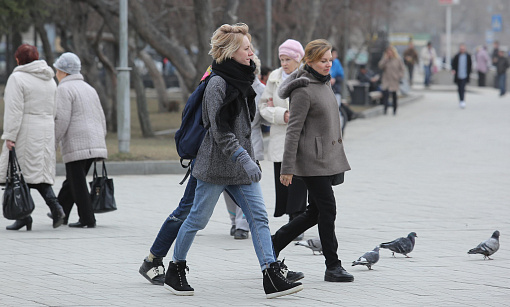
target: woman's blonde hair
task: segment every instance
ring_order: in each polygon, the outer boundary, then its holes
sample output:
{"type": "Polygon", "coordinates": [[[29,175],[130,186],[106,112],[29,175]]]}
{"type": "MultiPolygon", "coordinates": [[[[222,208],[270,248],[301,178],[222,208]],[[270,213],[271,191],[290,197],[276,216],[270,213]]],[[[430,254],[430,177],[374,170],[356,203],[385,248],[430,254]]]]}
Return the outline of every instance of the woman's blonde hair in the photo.
{"type": "Polygon", "coordinates": [[[238,23],[234,25],[225,24],[219,27],[213,34],[211,40],[211,49],[209,53],[217,63],[220,63],[227,59],[232,58],[233,54],[241,47],[245,34],[251,42],[251,35],[248,33],[249,29],[248,25],[242,23],[238,23]]]}
{"type": "Polygon", "coordinates": [[[386,50],[392,52],[393,57],[398,59],[400,58],[399,54],[397,50],[393,45],[389,45],[386,50]]]}
{"type": "Polygon", "coordinates": [[[311,63],[316,62],[322,59],[323,56],[327,51],[332,49],[332,46],[330,42],[324,39],[318,39],[310,42],[306,45],[305,50],[305,54],[302,60],[303,63],[311,63]]]}

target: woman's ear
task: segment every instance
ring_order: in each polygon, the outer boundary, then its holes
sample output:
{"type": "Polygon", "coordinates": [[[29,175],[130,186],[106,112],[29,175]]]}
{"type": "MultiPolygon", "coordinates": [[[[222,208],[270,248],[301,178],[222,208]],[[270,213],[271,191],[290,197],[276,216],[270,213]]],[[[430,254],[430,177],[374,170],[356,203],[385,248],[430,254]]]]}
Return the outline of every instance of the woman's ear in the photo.
{"type": "Polygon", "coordinates": [[[19,64],[19,59],[17,58],[15,58],[17,63],[18,66],[19,64]]]}

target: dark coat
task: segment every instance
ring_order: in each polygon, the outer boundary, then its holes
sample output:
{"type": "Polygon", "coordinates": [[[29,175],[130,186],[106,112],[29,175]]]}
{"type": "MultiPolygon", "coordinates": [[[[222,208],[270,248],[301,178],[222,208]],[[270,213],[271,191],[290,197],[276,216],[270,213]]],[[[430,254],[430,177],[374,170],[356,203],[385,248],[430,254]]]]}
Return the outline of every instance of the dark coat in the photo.
{"type": "MultiPolygon", "coordinates": [[[[457,53],[453,59],[452,62],[452,70],[456,71],[455,72],[454,81],[456,84],[459,80],[458,75],[458,69],[460,53],[457,53]]],[[[472,67],[472,63],[471,56],[470,54],[466,52],[467,60],[467,81],[469,84],[470,78],[470,76],[472,67]]]]}

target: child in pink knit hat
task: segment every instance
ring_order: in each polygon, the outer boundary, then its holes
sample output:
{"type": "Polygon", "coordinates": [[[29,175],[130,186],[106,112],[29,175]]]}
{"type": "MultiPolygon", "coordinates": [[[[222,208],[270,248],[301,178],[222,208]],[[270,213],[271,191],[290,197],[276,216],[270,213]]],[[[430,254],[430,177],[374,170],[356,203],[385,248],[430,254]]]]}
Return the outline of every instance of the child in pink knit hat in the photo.
{"type": "Polygon", "coordinates": [[[293,59],[297,62],[300,63],[304,55],[304,49],[302,45],[297,41],[292,39],[287,39],[286,41],[279,46],[279,56],[285,55],[288,56],[293,59]]]}

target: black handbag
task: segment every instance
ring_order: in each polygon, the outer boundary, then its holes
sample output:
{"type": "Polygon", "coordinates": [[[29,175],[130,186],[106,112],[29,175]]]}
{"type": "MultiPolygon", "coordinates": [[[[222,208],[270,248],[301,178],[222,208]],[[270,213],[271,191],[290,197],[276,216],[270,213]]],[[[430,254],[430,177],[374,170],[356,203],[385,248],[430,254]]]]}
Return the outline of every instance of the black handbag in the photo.
{"type": "Polygon", "coordinates": [[[102,164],[102,177],[98,177],[96,165],[96,161],[94,161],[93,181],[90,182],[90,193],[91,201],[94,213],[104,213],[117,210],[116,203],[114,196],[114,188],[113,179],[107,177],[107,173],[105,163],[103,160],[102,164]]]}
{"type": "Polygon", "coordinates": [[[35,207],[34,202],[31,196],[29,188],[24,179],[16,156],[14,147],[9,152],[9,158],[6,182],[3,201],[3,216],[7,219],[13,220],[22,219],[30,215],[33,211],[35,207]]]}

